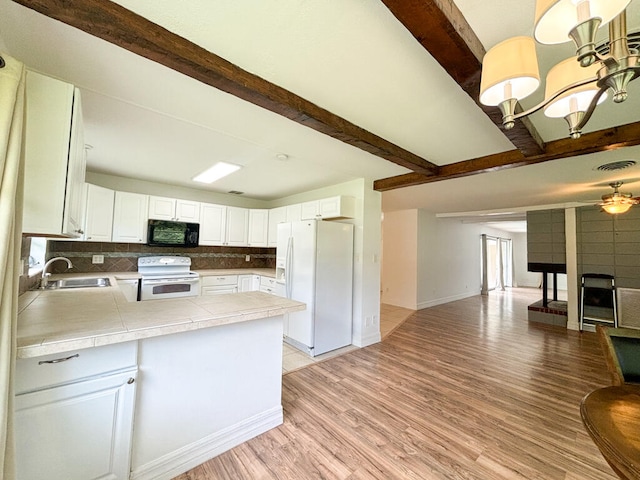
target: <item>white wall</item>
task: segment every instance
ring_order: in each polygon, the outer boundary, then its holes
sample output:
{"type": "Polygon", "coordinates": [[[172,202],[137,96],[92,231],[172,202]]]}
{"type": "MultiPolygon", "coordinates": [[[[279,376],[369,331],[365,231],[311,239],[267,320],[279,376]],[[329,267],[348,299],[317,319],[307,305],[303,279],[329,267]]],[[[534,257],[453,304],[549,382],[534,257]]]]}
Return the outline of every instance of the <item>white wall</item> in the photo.
{"type": "MultiPolygon", "coordinates": [[[[383,289],[382,302],[414,309],[420,309],[480,294],[481,282],[481,247],[480,236],[484,234],[504,238],[511,238],[514,250],[526,248],[526,237],[519,237],[510,233],[489,228],[481,224],[466,224],[455,218],[439,218],[429,212],[422,210],[409,210],[397,212],[385,212],[383,224],[383,272],[382,283],[383,289]],[[416,265],[415,271],[411,267],[412,263],[416,265]],[[524,239],[525,246],[520,245],[524,239]]],[[[522,269],[526,270],[526,263],[518,262],[515,267],[517,276],[522,274],[522,269]]]]}
{"type": "Polygon", "coordinates": [[[381,286],[381,299],[383,303],[399,306],[415,310],[417,304],[418,250],[418,210],[405,210],[385,213],[382,223],[382,242],[383,248],[381,286]]]}
{"type": "Polygon", "coordinates": [[[528,260],[527,259],[527,233],[512,233],[513,243],[513,252],[515,268],[515,286],[522,287],[529,287],[538,288],[542,282],[542,274],[538,272],[529,272],[527,269],[528,260]]]}
{"type": "Polygon", "coordinates": [[[417,308],[419,309],[480,294],[481,281],[480,238],[481,233],[496,234],[481,228],[478,224],[464,224],[458,219],[438,218],[430,212],[419,211],[418,241],[419,256],[417,308]]]}

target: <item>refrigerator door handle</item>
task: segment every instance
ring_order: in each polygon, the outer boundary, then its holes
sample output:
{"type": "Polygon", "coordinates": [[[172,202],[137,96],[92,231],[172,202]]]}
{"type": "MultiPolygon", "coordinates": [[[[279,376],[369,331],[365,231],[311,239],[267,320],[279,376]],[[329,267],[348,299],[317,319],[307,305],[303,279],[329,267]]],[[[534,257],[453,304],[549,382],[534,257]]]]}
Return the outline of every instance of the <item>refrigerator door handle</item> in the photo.
{"type": "Polygon", "coordinates": [[[286,262],[286,280],[285,285],[286,297],[290,299],[291,298],[292,284],[293,275],[292,268],[293,262],[292,258],[293,254],[293,237],[289,237],[287,245],[286,262]]]}

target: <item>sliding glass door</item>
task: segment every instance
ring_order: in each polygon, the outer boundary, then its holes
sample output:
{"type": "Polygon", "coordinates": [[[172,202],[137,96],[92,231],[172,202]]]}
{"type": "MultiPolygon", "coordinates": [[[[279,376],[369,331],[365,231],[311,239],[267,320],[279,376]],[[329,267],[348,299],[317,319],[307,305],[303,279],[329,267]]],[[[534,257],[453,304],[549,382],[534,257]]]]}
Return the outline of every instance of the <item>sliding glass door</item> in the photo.
{"type": "Polygon", "coordinates": [[[510,239],[482,235],[482,266],[483,272],[482,279],[483,283],[482,288],[482,292],[484,293],[497,288],[502,290],[506,287],[511,287],[513,283],[512,246],[510,239]]]}

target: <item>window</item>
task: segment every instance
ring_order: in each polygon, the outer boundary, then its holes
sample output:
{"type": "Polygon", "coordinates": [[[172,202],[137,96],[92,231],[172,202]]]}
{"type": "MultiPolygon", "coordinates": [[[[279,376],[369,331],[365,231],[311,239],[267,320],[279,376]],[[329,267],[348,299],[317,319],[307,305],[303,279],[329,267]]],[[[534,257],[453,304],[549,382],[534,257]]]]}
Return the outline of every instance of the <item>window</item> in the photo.
{"type": "Polygon", "coordinates": [[[31,245],[29,255],[29,276],[33,276],[40,272],[43,268],[45,263],[45,258],[47,242],[46,238],[38,237],[32,237],[31,240],[31,245]]]}

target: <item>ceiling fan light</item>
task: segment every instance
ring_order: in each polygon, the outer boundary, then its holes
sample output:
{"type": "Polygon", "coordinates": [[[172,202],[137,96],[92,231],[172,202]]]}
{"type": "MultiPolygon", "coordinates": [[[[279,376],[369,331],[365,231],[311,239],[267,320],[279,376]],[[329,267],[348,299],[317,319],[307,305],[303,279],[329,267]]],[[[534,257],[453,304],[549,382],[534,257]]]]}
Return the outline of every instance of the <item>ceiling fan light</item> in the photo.
{"type": "MultiPolygon", "coordinates": [[[[595,64],[588,67],[581,67],[573,56],[555,65],[547,74],[545,90],[545,102],[571,85],[591,78],[595,79],[599,67],[595,64]]],[[[599,90],[595,81],[560,94],[544,108],[545,116],[553,118],[563,118],[572,113],[579,111],[583,112],[587,110],[593,98],[599,90]]],[[[598,105],[608,97],[606,92],[598,99],[598,105]]]]}
{"type": "Polygon", "coordinates": [[[638,204],[639,200],[631,196],[631,193],[622,193],[618,190],[622,183],[623,182],[615,182],[610,184],[614,189],[613,193],[602,196],[603,202],[599,204],[606,213],[613,214],[619,214],[627,212],[632,206],[638,204]]]}
{"type": "Polygon", "coordinates": [[[589,18],[600,17],[602,21],[601,26],[606,24],[623,11],[629,4],[631,0],[537,0],[535,13],[534,36],[537,41],[544,44],[556,44],[570,41],[569,32],[576,26],[589,18]],[[588,18],[581,18],[586,14],[583,12],[588,12],[588,18]]]}
{"type": "Polygon", "coordinates": [[[528,96],[538,88],[540,81],[537,58],[535,47],[535,41],[530,37],[522,36],[508,39],[496,45],[485,54],[483,61],[480,94],[480,103],[489,106],[496,106],[505,101],[513,98],[519,100],[528,96]]]}
{"type": "Polygon", "coordinates": [[[619,214],[627,212],[633,204],[627,203],[611,202],[613,203],[605,203],[601,204],[602,210],[609,214],[619,214]]]}

